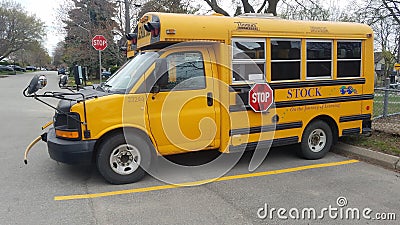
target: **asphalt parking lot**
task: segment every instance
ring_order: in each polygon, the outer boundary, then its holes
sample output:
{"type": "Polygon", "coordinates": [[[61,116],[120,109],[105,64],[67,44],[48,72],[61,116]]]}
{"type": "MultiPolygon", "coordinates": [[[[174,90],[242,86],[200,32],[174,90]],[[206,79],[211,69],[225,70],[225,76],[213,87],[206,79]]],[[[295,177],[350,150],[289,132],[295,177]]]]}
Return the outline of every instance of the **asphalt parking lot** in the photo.
{"type": "MultiPolygon", "coordinates": [[[[41,126],[52,119],[53,110],[42,104],[22,96],[22,92],[34,73],[0,78],[0,116],[1,120],[0,165],[1,202],[0,207],[0,224],[398,224],[400,219],[400,173],[331,153],[322,159],[310,161],[298,158],[294,152],[296,146],[272,149],[267,158],[257,170],[251,173],[247,169],[252,153],[246,153],[234,168],[217,181],[191,187],[183,187],[168,184],[148,176],[138,183],[123,185],[110,185],[104,181],[93,166],[71,166],[57,163],[49,158],[45,143],[41,142],[34,147],[30,153],[28,166],[23,164],[23,154],[26,147],[32,140],[42,133],[41,126]],[[370,208],[369,218],[347,219],[339,214],[349,208],[357,208],[360,212],[370,208]],[[313,208],[321,218],[302,219],[293,219],[297,208],[300,212],[305,208],[313,208]],[[338,208],[331,216],[323,208],[338,208]],[[281,213],[279,218],[278,208],[286,209],[286,213],[281,213]],[[382,215],[388,220],[379,220],[382,215]],[[387,218],[396,215],[396,220],[387,218]]],[[[201,160],[206,161],[216,156],[216,152],[204,152],[177,156],[171,159],[188,164],[201,160]]],[[[57,72],[35,72],[47,76],[49,81],[48,90],[57,90],[57,72]]]]}

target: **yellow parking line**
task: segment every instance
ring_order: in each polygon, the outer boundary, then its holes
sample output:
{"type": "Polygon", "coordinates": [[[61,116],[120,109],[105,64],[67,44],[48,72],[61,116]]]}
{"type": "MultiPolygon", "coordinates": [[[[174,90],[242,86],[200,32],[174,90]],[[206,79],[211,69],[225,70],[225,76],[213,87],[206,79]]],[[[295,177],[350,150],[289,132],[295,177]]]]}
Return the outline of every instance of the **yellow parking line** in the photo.
{"type": "Polygon", "coordinates": [[[90,194],[70,195],[62,196],[55,196],[54,199],[56,201],[68,200],[85,199],[96,198],[110,196],[137,193],[147,192],[161,190],[178,188],[186,186],[197,185],[206,183],[211,182],[215,182],[247,178],[264,176],[280,174],[306,170],[318,168],[330,167],[348,164],[359,162],[358,160],[348,160],[342,161],[329,163],[317,164],[310,165],[291,168],[269,171],[260,172],[235,175],[211,179],[197,181],[177,184],[165,185],[148,187],[116,191],[107,192],[90,194]]]}

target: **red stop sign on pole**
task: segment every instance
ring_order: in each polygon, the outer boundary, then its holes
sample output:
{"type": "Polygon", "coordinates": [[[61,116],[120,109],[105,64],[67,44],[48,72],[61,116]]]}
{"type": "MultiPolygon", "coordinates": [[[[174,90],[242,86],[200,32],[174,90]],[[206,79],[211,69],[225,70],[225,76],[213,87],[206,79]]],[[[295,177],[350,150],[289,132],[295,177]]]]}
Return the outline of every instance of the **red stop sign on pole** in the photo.
{"type": "Polygon", "coordinates": [[[257,83],[252,86],[252,87],[249,92],[249,101],[248,101],[251,108],[256,112],[264,112],[268,110],[273,103],[273,91],[270,86],[266,83],[257,83]]]}
{"type": "Polygon", "coordinates": [[[107,46],[107,41],[103,35],[96,35],[92,40],[92,45],[95,49],[99,51],[103,51],[107,46]]]}

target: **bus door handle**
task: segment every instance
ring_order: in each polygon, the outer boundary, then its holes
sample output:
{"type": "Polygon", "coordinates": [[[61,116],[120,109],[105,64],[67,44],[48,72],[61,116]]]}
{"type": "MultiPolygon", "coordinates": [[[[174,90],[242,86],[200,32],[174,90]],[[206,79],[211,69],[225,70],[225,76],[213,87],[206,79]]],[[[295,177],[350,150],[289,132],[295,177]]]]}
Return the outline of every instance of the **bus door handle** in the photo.
{"type": "Polygon", "coordinates": [[[207,104],[208,106],[212,106],[213,104],[213,97],[212,92],[208,92],[207,95],[207,104]]]}

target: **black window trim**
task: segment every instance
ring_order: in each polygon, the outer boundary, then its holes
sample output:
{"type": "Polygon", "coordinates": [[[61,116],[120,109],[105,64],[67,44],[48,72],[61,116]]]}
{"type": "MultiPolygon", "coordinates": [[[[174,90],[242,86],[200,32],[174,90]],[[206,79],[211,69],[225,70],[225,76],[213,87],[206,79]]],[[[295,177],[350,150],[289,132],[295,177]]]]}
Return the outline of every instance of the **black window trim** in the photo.
{"type": "MultiPolygon", "coordinates": [[[[249,37],[232,37],[231,40],[231,67],[233,70],[233,65],[244,64],[264,64],[263,82],[264,81],[266,81],[267,67],[266,59],[267,49],[267,39],[258,37],[253,38],[249,37]],[[234,54],[233,53],[233,43],[236,42],[263,42],[264,44],[264,59],[235,59],[233,58],[234,54]]],[[[258,82],[254,80],[246,80],[234,81],[233,78],[233,72],[232,70],[231,77],[231,84],[236,84],[252,82],[258,82]]]]}
{"type": "Polygon", "coordinates": [[[305,76],[306,80],[312,80],[329,79],[333,79],[333,69],[334,63],[333,65],[334,59],[334,40],[332,39],[306,39],[306,44],[305,48],[306,54],[307,56],[307,43],[314,42],[324,42],[331,43],[331,59],[329,60],[308,60],[306,55],[306,57],[305,62],[306,60],[305,76]],[[310,77],[309,78],[307,69],[308,63],[309,62],[331,62],[331,69],[330,76],[324,76],[310,77]]]}
{"type": "Polygon", "coordinates": [[[338,79],[347,78],[358,78],[362,76],[363,60],[362,61],[363,56],[362,41],[363,40],[353,40],[339,39],[341,40],[337,40],[336,49],[337,54],[338,56],[338,43],[341,42],[348,42],[359,43],[361,44],[360,49],[360,58],[358,59],[339,59],[337,56],[336,60],[336,67],[338,67],[338,63],[341,61],[342,62],[349,61],[353,62],[360,61],[360,65],[359,74],[358,76],[353,76],[349,77],[349,76],[342,77],[338,77],[338,74],[336,74],[336,78],[338,79]]]}
{"type": "Polygon", "coordinates": [[[302,79],[303,63],[302,64],[303,58],[303,45],[302,43],[303,39],[299,38],[270,38],[270,46],[269,46],[271,50],[270,52],[271,54],[270,59],[271,66],[270,64],[271,70],[271,82],[276,82],[293,81],[300,80],[302,79]],[[272,41],[299,41],[300,43],[300,59],[292,60],[294,59],[282,60],[273,60],[272,57],[272,41]],[[274,63],[274,62],[278,63],[283,62],[300,62],[300,68],[299,78],[297,79],[293,79],[277,80],[273,80],[272,77],[272,63],[274,63]]]}

